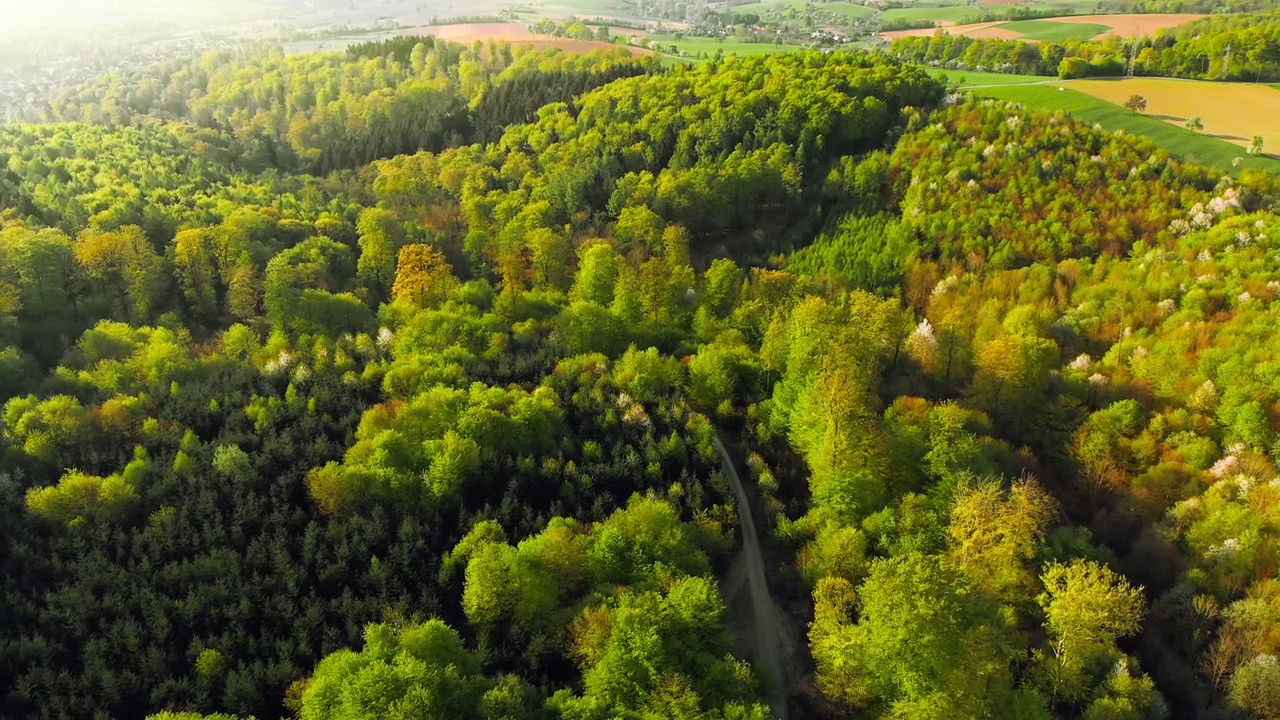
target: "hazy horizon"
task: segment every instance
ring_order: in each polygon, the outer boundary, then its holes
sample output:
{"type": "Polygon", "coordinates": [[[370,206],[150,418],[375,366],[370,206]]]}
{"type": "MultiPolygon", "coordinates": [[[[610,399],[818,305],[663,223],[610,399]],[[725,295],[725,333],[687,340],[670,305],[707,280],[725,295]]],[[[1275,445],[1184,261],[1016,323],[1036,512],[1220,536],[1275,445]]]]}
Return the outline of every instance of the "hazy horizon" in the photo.
{"type": "MultiPolygon", "coordinates": [[[[180,32],[214,28],[229,21],[260,19],[270,14],[267,0],[46,0],[40,2],[27,2],[20,0],[0,0],[0,8],[6,20],[0,27],[0,37],[21,41],[38,42],[44,39],[58,39],[68,33],[106,33],[137,28],[167,29],[180,32]]],[[[119,39],[103,36],[104,41],[119,39]]]]}
{"type": "Polygon", "coordinates": [[[68,39],[67,34],[92,33],[106,42],[123,39],[108,33],[127,31],[132,36],[136,31],[187,32],[206,30],[225,30],[240,24],[275,20],[301,22],[305,24],[346,23],[363,26],[383,17],[414,21],[440,16],[462,15],[492,10],[503,2],[467,2],[463,0],[45,0],[41,3],[22,0],[0,0],[0,11],[5,20],[0,26],[0,40],[30,45],[47,41],[75,39],[90,40],[94,37],[68,39]]]}

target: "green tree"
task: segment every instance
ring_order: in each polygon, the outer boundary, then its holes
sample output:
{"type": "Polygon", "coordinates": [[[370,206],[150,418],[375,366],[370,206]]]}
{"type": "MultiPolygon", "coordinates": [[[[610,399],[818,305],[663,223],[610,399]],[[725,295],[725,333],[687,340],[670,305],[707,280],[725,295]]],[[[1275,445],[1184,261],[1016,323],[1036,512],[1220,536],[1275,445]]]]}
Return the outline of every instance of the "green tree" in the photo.
{"type": "Polygon", "coordinates": [[[611,246],[601,242],[585,245],[580,251],[578,270],[574,277],[574,282],[570,295],[572,299],[590,301],[606,307],[614,301],[614,287],[618,280],[619,268],[618,258],[611,246]]]}
{"type": "Polygon", "coordinates": [[[844,619],[851,604],[851,589],[842,578],[820,585],[819,607],[811,637],[816,633],[815,658],[819,666],[819,686],[834,689],[845,683],[859,689],[844,696],[858,706],[876,695],[889,704],[892,716],[908,718],[945,717],[1009,717],[1014,696],[1013,681],[1009,665],[1017,650],[1012,630],[1005,626],[995,605],[976,593],[964,574],[937,557],[914,553],[874,562],[858,596],[861,608],[856,626],[844,619]]]}
{"type": "Polygon", "coordinates": [[[396,629],[386,625],[369,625],[365,633],[365,647],[360,651],[340,650],[322,659],[303,692],[300,716],[303,720],[357,720],[392,717],[478,717],[481,699],[492,686],[492,681],[480,675],[480,663],[463,645],[456,632],[437,619],[396,629]]]}
{"type": "Polygon", "coordinates": [[[1259,654],[1239,667],[1231,677],[1229,689],[1229,697],[1239,707],[1262,718],[1271,718],[1280,716],[1280,664],[1274,655],[1259,654]]]}
{"type": "Polygon", "coordinates": [[[389,211],[376,208],[369,208],[362,212],[357,225],[360,253],[357,265],[357,274],[369,294],[370,303],[375,306],[389,298],[396,271],[396,256],[404,242],[403,227],[399,220],[389,211]]]}
{"type": "Polygon", "coordinates": [[[115,230],[88,229],[77,236],[74,246],[75,256],[89,277],[103,293],[114,294],[124,318],[130,322],[147,318],[159,301],[161,260],[138,226],[128,226],[115,230]]]}
{"type": "Polygon", "coordinates": [[[1045,627],[1051,636],[1050,645],[1054,659],[1052,675],[1055,693],[1070,698],[1079,697],[1086,689],[1083,674],[1089,661],[1096,656],[1115,654],[1115,641],[1138,631],[1144,608],[1141,590],[1108,568],[1093,561],[1077,560],[1068,564],[1052,563],[1040,577],[1046,592],[1039,598],[1046,614],[1045,627]]]}
{"type": "Polygon", "coordinates": [[[1033,481],[1018,481],[1006,493],[998,481],[988,480],[961,489],[957,496],[948,528],[950,543],[949,558],[968,573],[972,581],[1003,601],[1011,603],[1032,598],[1037,580],[1028,567],[1046,534],[1054,514],[1053,499],[1033,481]]]}
{"type": "Polygon", "coordinates": [[[191,317],[201,322],[211,322],[219,311],[219,290],[215,283],[220,277],[216,266],[212,239],[209,232],[203,229],[189,229],[179,232],[173,239],[172,248],[174,268],[191,317]]]}

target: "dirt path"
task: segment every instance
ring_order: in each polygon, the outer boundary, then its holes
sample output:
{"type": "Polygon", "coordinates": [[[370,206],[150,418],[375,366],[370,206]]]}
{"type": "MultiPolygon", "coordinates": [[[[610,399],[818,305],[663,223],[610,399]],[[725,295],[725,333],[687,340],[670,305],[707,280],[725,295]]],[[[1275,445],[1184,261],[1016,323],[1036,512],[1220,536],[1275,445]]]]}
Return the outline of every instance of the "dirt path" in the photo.
{"type": "MultiPolygon", "coordinates": [[[[742,540],[742,553],[735,565],[735,576],[741,567],[752,610],[751,634],[748,638],[753,663],[774,681],[770,701],[772,716],[784,720],[788,717],[787,696],[787,683],[782,654],[785,638],[784,626],[780,611],[769,591],[761,547],[748,496],[732,460],[717,432],[714,443],[720,456],[725,476],[735,496],[742,540]]],[[[729,581],[732,587],[742,584],[740,577],[729,581]]]]}

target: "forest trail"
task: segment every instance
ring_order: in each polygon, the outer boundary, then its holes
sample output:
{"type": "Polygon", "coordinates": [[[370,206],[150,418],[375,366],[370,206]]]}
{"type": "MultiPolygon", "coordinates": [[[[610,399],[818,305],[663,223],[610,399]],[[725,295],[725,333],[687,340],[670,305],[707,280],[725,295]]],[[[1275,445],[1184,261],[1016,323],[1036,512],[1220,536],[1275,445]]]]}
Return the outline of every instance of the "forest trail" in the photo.
{"type": "Polygon", "coordinates": [[[732,458],[721,440],[717,430],[714,443],[720,456],[725,476],[731,487],[735,497],[742,539],[742,551],[732,574],[744,572],[752,610],[751,635],[748,639],[752,660],[776,685],[770,689],[770,703],[772,716],[784,720],[788,717],[787,696],[787,677],[782,657],[785,638],[784,623],[779,609],[769,591],[761,547],[749,500],[732,458]]]}

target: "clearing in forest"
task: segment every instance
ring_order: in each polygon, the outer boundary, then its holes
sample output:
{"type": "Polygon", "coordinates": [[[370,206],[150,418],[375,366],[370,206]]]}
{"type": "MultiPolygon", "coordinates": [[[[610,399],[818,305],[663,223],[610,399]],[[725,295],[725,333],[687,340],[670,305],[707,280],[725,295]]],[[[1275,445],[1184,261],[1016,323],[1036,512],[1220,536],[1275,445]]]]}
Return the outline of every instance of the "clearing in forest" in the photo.
{"type": "Polygon", "coordinates": [[[1264,140],[1264,150],[1272,154],[1280,153],[1280,126],[1274,120],[1280,116],[1280,90],[1268,86],[1245,83],[1225,83],[1159,78],[1108,79],[1091,79],[1062,82],[1066,87],[1121,106],[1134,94],[1141,95],[1148,103],[1144,114],[1182,127],[1192,117],[1199,117],[1205,128],[1202,133],[1246,147],[1254,135],[1261,135],[1264,140]]]}

